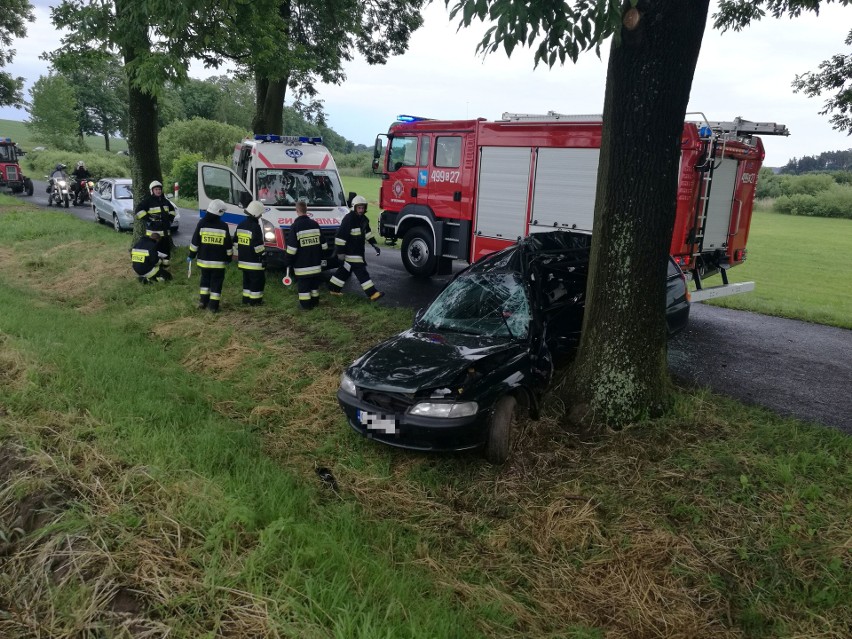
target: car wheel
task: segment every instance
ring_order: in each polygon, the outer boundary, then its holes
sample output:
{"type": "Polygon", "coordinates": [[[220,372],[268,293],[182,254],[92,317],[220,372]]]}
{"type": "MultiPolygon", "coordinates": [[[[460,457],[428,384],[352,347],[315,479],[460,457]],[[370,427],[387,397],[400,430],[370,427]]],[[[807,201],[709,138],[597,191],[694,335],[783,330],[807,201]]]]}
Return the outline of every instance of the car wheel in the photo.
{"type": "Polygon", "coordinates": [[[94,221],[99,224],[102,222],[102,221],[97,211],[96,207],[92,204],[92,210],[94,217],[94,221]]]}
{"type": "Polygon", "coordinates": [[[499,399],[489,420],[485,452],[486,459],[493,464],[502,464],[510,457],[512,450],[512,440],[517,402],[513,396],[508,395],[499,399]]]}
{"type": "Polygon", "coordinates": [[[416,227],[409,230],[404,237],[401,249],[403,263],[407,271],[415,277],[430,277],[435,273],[437,265],[437,257],[432,250],[433,246],[431,233],[427,230],[420,227],[416,227]]]}
{"type": "Polygon", "coordinates": [[[113,214],[113,227],[116,232],[120,233],[122,229],[120,223],[116,214],[113,214]]]}

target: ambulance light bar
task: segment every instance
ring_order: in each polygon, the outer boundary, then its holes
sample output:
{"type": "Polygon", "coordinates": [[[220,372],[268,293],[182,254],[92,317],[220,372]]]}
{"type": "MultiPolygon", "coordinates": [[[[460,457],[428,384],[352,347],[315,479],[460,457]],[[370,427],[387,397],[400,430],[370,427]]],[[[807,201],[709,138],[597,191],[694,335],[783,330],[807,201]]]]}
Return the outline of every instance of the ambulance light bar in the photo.
{"type": "Polygon", "coordinates": [[[292,136],[284,136],[273,134],[255,134],[254,139],[257,141],[281,143],[294,145],[299,144],[322,144],[322,137],[292,136]]]}
{"type": "Polygon", "coordinates": [[[0,137],[0,142],[5,142],[10,143],[12,142],[11,138],[7,137],[3,138],[4,137],[0,137]]]}

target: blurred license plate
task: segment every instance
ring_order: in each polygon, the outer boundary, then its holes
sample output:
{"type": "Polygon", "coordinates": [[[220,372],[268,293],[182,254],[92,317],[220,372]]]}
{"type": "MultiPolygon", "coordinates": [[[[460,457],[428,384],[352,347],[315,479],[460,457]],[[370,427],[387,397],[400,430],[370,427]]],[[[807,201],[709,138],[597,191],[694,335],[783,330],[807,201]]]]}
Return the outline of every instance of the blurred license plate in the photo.
{"type": "Polygon", "coordinates": [[[397,434],[398,430],[396,420],[393,414],[388,415],[382,414],[370,413],[359,409],[357,412],[359,423],[365,427],[369,431],[377,431],[389,434],[397,434]]]}

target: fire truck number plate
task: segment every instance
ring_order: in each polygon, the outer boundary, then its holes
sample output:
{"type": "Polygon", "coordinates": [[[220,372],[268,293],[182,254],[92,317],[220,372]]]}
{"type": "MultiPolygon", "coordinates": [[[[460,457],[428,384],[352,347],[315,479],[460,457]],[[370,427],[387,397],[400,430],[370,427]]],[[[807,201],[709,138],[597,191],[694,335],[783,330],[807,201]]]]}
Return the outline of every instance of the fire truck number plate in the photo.
{"type": "Polygon", "coordinates": [[[456,183],[460,181],[460,171],[433,170],[431,174],[431,180],[435,182],[445,182],[456,183]]]}

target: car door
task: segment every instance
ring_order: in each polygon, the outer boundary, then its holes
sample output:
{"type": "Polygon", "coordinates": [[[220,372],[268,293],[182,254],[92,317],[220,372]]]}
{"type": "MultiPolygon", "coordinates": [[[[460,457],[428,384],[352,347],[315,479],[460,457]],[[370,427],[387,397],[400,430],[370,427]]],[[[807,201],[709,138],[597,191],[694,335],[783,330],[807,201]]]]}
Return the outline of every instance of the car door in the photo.
{"type": "Polygon", "coordinates": [[[209,204],[214,199],[220,199],[227,205],[227,211],[221,218],[230,224],[237,224],[245,218],[243,208],[252,201],[251,193],[243,181],[229,168],[221,165],[203,162],[198,164],[197,174],[198,182],[198,193],[199,211],[203,217],[209,204]]]}

